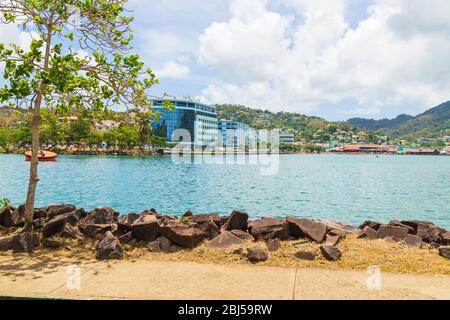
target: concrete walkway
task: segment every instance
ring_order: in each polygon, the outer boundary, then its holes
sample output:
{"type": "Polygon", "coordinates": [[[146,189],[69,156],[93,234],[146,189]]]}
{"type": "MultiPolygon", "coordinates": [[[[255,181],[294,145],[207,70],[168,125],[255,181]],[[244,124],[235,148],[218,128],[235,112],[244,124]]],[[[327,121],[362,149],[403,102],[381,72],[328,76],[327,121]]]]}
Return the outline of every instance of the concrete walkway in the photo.
{"type": "Polygon", "coordinates": [[[378,290],[369,290],[366,283],[369,274],[362,272],[268,267],[248,265],[223,265],[201,264],[186,262],[165,262],[153,260],[148,256],[135,261],[116,261],[104,262],[62,257],[0,256],[0,297],[16,297],[80,299],[163,299],[194,300],[223,299],[227,300],[292,299],[450,299],[450,276],[421,276],[415,275],[381,274],[382,288],[378,290]]]}

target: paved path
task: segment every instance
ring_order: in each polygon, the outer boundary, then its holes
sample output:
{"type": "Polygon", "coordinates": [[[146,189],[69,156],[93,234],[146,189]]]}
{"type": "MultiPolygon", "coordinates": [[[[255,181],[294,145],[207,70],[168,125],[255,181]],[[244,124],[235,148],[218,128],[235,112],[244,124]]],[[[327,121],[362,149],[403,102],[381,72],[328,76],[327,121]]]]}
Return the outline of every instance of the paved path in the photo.
{"type": "Polygon", "coordinates": [[[72,258],[52,257],[0,256],[0,296],[7,297],[57,298],[77,299],[172,299],[193,300],[216,299],[256,300],[261,299],[417,299],[450,299],[450,276],[422,276],[414,275],[382,274],[382,290],[369,290],[366,283],[368,274],[363,272],[267,267],[247,265],[218,265],[183,262],[165,262],[152,260],[148,257],[134,261],[120,261],[102,262],[72,258]],[[80,289],[68,289],[67,280],[72,273],[74,264],[80,268],[80,276],[73,279],[72,284],[80,283],[80,289]]]}

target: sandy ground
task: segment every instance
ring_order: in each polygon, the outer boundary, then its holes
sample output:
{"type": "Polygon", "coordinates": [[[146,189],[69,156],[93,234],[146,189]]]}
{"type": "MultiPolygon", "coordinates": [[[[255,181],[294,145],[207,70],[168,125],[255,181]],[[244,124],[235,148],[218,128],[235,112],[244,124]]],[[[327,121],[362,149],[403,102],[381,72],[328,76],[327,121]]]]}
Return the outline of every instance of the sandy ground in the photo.
{"type": "Polygon", "coordinates": [[[450,299],[450,275],[417,275],[380,272],[380,288],[369,279],[374,279],[373,274],[362,271],[344,271],[302,267],[278,267],[244,264],[224,265],[183,261],[163,261],[156,255],[149,253],[138,258],[119,261],[101,261],[72,254],[49,254],[32,256],[0,254],[0,297],[26,297],[60,299],[167,299],[188,300],[223,299],[227,300],[242,299],[254,300],[263,299],[287,300],[318,299],[450,299]]]}

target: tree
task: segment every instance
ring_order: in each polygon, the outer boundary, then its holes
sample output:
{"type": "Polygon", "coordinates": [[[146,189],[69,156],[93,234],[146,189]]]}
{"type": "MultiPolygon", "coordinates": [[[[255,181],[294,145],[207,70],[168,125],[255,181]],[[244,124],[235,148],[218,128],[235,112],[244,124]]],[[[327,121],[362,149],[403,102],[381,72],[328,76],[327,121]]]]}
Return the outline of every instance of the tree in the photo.
{"type": "Polygon", "coordinates": [[[40,144],[40,136],[41,108],[47,108],[62,112],[70,109],[87,110],[93,115],[114,105],[121,105],[150,111],[152,105],[146,90],[158,83],[151,69],[144,70],[144,64],[137,55],[130,55],[132,35],[130,27],[133,18],[128,16],[124,6],[127,0],[0,0],[0,23],[17,25],[30,35],[34,35],[29,48],[23,48],[17,44],[0,44],[0,65],[4,65],[3,76],[7,83],[0,91],[0,102],[19,104],[32,110],[32,154],[25,210],[25,230],[31,230],[36,187],[38,182],[38,156],[40,144]]]}
{"type": "Polygon", "coordinates": [[[6,153],[9,153],[9,147],[13,140],[12,138],[12,134],[11,129],[5,128],[0,128],[0,147],[2,147],[6,153]]]}

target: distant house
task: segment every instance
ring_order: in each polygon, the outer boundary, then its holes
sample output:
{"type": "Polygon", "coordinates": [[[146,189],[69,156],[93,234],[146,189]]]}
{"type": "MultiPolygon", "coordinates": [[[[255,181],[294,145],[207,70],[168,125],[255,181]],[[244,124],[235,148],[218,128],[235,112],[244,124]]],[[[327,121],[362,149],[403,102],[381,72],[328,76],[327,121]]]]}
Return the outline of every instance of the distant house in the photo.
{"type": "Polygon", "coordinates": [[[439,155],[442,153],[438,150],[428,149],[419,149],[417,150],[409,150],[405,152],[406,154],[411,155],[439,155]]]}
{"type": "Polygon", "coordinates": [[[120,124],[112,120],[105,120],[101,122],[95,122],[94,127],[94,131],[99,132],[107,132],[115,128],[119,127],[120,124]]]}
{"type": "Polygon", "coordinates": [[[62,122],[66,122],[73,123],[79,120],[80,119],[76,116],[71,116],[67,117],[60,117],[59,116],[58,121],[62,122]]]}

